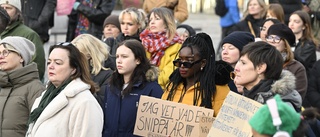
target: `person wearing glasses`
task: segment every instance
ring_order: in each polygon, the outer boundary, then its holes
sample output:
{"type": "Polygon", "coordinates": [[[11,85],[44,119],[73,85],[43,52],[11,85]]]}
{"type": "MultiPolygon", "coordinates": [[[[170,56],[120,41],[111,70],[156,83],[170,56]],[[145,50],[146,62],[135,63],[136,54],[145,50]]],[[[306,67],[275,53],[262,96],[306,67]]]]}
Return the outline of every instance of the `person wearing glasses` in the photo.
{"type": "Polygon", "coordinates": [[[134,137],[133,133],[134,129],[139,101],[141,95],[149,96],[157,98],[160,98],[163,93],[162,89],[157,82],[157,71],[156,67],[152,66],[146,56],[146,51],[141,42],[131,39],[133,40],[126,40],[119,44],[116,53],[116,63],[117,69],[112,75],[110,81],[107,86],[105,91],[104,126],[103,137],[134,137]]]}
{"type": "Polygon", "coordinates": [[[266,38],[269,27],[274,24],[281,23],[278,19],[269,18],[263,21],[265,22],[262,23],[262,27],[260,27],[260,39],[261,41],[265,41],[266,43],[266,38]]]}
{"type": "Polygon", "coordinates": [[[199,106],[215,110],[214,111],[214,116],[216,117],[223,103],[223,102],[230,90],[227,84],[221,85],[217,85],[215,79],[216,66],[215,59],[215,53],[212,42],[211,37],[205,33],[199,33],[194,36],[188,37],[183,44],[179,52],[178,59],[174,60],[173,63],[177,68],[174,70],[170,76],[170,81],[161,99],[195,106],[199,106]]]}
{"type": "Polygon", "coordinates": [[[0,88],[0,123],[0,136],[5,137],[24,137],[27,130],[27,123],[31,108],[36,98],[40,96],[43,91],[45,90],[45,86],[40,81],[37,68],[37,64],[31,61],[32,57],[35,52],[35,48],[34,44],[30,41],[22,37],[14,36],[10,36],[5,38],[0,41],[0,88]]]}
{"type": "MultiPolygon", "coordinates": [[[[10,21],[8,25],[5,29],[0,35],[1,39],[4,39],[5,37],[12,36],[18,36],[23,37],[33,42],[35,46],[35,52],[32,59],[37,65],[39,75],[40,79],[44,82],[45,65],[45,54],[44,50],[43,43],[39,35],[33,30],[25,25],[24,25],[22,12],[21,1],[23,0],[0,0],[0,6],[5,9],[8,14],[10,17],[10,21]]],[[[41,28],[44,29],[46,28],[41,28]]]]}
{"type": "Polygon", "coordinates": [[[98,87],[91,79],[88,62],[84,54],[82,54],[72,43],[60,43],[50,47],[48,61],[47,59],[48,77],[49,81],[46,90],[40,97],[36,99],[31,110],[31,113],[28,122],[28,129],[26,137],[97,137],[101,137],[103,126],[103,112],[99,104],[92,94],[97,91],[98,87]]]}
{"type": "Polygon", "coordinates": [[[262,104],[265,104],[267,100],[273,97],[278,93],[284,101],[298,112],[301,112],[302,99],[298,92],[295,89],[295,76],[291,72],[287,70],[283,70],[283,66],[284,62],[282,54],[276,49],[276,47],[262,41],[250,43],[244,47],[240,55],[240,59],[235,66],[234,73],[235,74],[234,81],[236,84],[244,86],[244,91],[243,95],[262,104]]]}
{"type": "Polygon", "coordinates": [[[152,64],[159,66],[159,73],[158,82],[164,91],[166,86],[169,82],[169,75],[173,72],[174,68],[172,61],[175,60],[177,54],[181,46],[182,41],[176,32],[176,25],[174,21],[174,17],[171,10],[164,7],[159,8],[154,8],[150,13],[148,17],[149,23],[146,29],[140,33],[140,38],[144,46],[147,51],[147,56],[152,64]]]}
{"type": "Polygon", "coordinates": [[[283,69],[286,70],[290,71],[294,75],[296,79],[296,83],[295,85],[296,89],[300,94],[303,100],[305,96],[306,95],[308,82],[307,81],[307,76],[305,67],[299,62],[294,59],[294,56],[292,51],[291,48],[295,41],[295,36],[292,31],[289,27],[282,23],[278,24],[271,25],[267,33],[266,41],[273,46],[275,46],[278,51],[280,51],[281,54],[283,58],[284,63],[283,65],[283,69]]]}

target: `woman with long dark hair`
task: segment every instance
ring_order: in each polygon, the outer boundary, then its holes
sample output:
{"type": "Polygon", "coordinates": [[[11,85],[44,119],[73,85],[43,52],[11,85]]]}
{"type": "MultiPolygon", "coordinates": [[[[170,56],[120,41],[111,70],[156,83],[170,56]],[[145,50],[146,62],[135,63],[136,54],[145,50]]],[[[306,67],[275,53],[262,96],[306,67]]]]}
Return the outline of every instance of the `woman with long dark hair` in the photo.
{"type": "Polygon", "coordinates": [[[170,76],[170,81],[162,97],[162,99],[185,104],[197,106],[202,106],[207,108],[214,109],[214,116],[217,116],[223,102],[230,90],[227,84],[223,85],[216,85],[215,76],[216,69],[215,58],[215,54],[211,38],[210,36],[204,33],[199,33],[194,36],[188,37],[184,43],[179,51],[179,57],[172,63],[177,67],[170,76]]]}

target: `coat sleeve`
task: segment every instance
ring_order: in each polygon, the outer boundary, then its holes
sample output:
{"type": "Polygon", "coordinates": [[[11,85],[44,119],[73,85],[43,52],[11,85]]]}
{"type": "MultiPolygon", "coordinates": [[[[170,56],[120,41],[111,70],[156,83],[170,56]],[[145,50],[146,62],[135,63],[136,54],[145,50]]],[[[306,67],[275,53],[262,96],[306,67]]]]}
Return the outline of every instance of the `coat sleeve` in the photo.
{"type": "Polygon", "coordinates": [[[164,55],[161,59],[159,67],[159,73],[158,82],[162,89],[165,89],[166,86],[169,82],[169,77],[173,71],[175,67],[174,68],[173,62],[177,56],[179,50],[181,46],[181,44],[177,43],[176,44],[171,46],[167,49],[166,50],[164,55]]]}
{"type": "Polygon", "coordinates": [[[298,62],[296,62],[300,64],[299,70],[298,68],[297,70],[294,75],[295,75],[296,79],[296,89],[299,93],[300,94],[302,99],[304,99],[307,91],[307,87],[308,83],[307,77],[306,70],[303,66],[303,65],[298,62]]]}
{"type": "Polygon", "coordinates": [[[85,16],[91,21],[89,22],[94,22],[96,24],[103,25],[105,18],[109,16],[113,10],[115,5],[115,0],[101,0],[101,4],[100,4],[96,7],[92,7],[86,6],[82,4],[81,3],[77,9],[77,11],[81,13],[85,16]]]}
{"type": "Polygon", "coordinates": [[[36,63],[37,63],[37,67],[39,72],[39,76],[42,81],[44,76],[45,70],[45,54],[43,44],[41,39],[37,33],[35,32],[33,33],[31,33],[28,37],[27,35],[27,39],[28,39],[34,43],[36,50],[33,56],[32,60],[36,63]]]}
{"type": "Polygon", "coordinates": [[[71,118],[69,125],[69,129],[71,129],[72,134],[71,132],[72,137],[100,137],[102,136],[103,122],[103,113],[101,108],[98,103],[94,100],[88,100],[90,99],[79,102],[79,104],[73,109],[75,109],[72,113],[70,118],[71,118]]]}
{"type": "Polygon", "coordinates": [[[35,28],[42,25],[43,24],[49,21],[52,16],[54,15],[55,7],[56,9],[57,0],[46,0],[46,2],[40,14],[40,16],[39,16],[37,21],[32,23],[30,27],[33,28],[35,28]]]}
{"type": "Polygon", "coordinates": [[[301,62],[307,71],[308,72],[312,67],[316,60],[316,47],[315,45],[310,43],[306,43],[306,44],[302,46],[301,44],[300,49],[294,52],[294,56],[297,61],[301,62]]]}
{"type": "Polygon", "coordinates": [[[188,13],[187,4],[186,0],[179,0],[179,1],[175,8],[174,9],[174,16],[176,20],[180,23],[181,23],[188,19],[188,13]]]}
{"type": "Polygon", "coordinates": [[[320,69],[320,61],[319,61],[315,63],[314,67],[310,71],[312,75],[309,76],[308,87],[308,92],[306,96],[306,97],[309,101],[311,105],[317,108],[320,108],[320,73],[319,75],[320,69]]]}
{"type": "Polygon", "coordinates": [[[160,85],[159,84],[155,84],[152,88],[152,90],[150,94],[150,96],[157,98],[161,98],[161,97],[163,93],[163,91],[160,85]]]}
{"type": "Polygon", "coordinates": [[[30,87],[28,96],[27,97],[27,106],[31,114],[32,107],[34,103],[35,100],[39,97],[40,97],[43,92],[44,90],[45,92],[45,87],[40,82],[40,80],[38,84],[34,84],[30,87]]]}

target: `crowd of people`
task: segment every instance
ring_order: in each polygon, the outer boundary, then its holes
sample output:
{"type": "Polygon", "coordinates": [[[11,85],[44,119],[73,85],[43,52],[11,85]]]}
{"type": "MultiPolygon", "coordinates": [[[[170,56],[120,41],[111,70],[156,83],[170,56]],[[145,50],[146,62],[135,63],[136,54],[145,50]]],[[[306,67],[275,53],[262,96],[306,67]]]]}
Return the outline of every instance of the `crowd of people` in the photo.
{"type": "Polygon", "coordinates": [[[264,105],[248,121],[252,128],[253,137],[281,135],[296,137],[313,137],[320,136],[320,61],[316,61],[316,52],[319,46],[313,23],[317,12],[308,7],[311,2],[296,0],[289,2],[282,0],[265,2],[264,0],[249,0],[242,18],[236,0],[224,0],[228,11],[220,20],[222,32],[219,48],[215,50],[211,36],[204,32],[196,32],[190,24],[183,24],[188,17],[187,0],[145,0],[141,8],[129,7],[122,10],[119,15],[111,14],[115,6],[116,0],[77,0],[71,5],[68,17],[68,30],[65,42],[57,43],[50,46],[46,60],[43,46],[49,39],[49,30],[52,25],[54,10],[61,0],[43,0],[36,6],[37,0],[0,0],[0,113],[0,137],[68,137],[72,136],[83,137],[121,137],[134,136],[134,130],[140,96],[144,95],[170,101],[214,110],[213,117],[217,117],[222,106],[229,92],[234,92],[264,105]],[[274,124],[275,115],[281,119],[279,124],[274,124]],[[44,81],[46,76],[49,81],[44,81]]]}

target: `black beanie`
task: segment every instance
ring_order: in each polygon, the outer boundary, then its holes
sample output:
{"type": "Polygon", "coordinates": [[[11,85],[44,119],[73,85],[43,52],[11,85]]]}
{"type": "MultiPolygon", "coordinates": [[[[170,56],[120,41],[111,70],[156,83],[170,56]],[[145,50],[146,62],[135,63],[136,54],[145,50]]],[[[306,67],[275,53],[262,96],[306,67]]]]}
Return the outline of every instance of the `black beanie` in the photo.
{"type": "Polygon", "coordinates": [[[252,42],[256,41],[255,40],[254,36],[252,34],[248,32],[240,31],[235,31],[225,37],[222,42],[221,45],[222,47],[224,43],[229,43],[233,45],[237,48],[238,48],[241,53],[243,47],[249,43],[252,42]]]}
{"type": "Polygon", "coordinates": [[[116,25],[115,26],[121,31],[120,23],[119,18],[119,16],[118,15],[111,15],[107,17],[104,21],[103,28],[108,24],[116,25]]]}
{"type": "Polygon", "coordinates": [[[186,24],[182,24],[178,26],[177,29],[181,28],[185,28],[189,33],[189,36],[192,36],[196,34],[195,30],[190,26],[186,24]]]}
{"type": "Polygon", "coordinates": [[[284,39],[287,40],[291,47],[294,47],[295,45],[295,36],[292,30],[286,25],[282,23],[278,23],[278,24],[271,25],[268,30],[267,35],[275,35],[279,36],[279,37],[284,39]]]}

